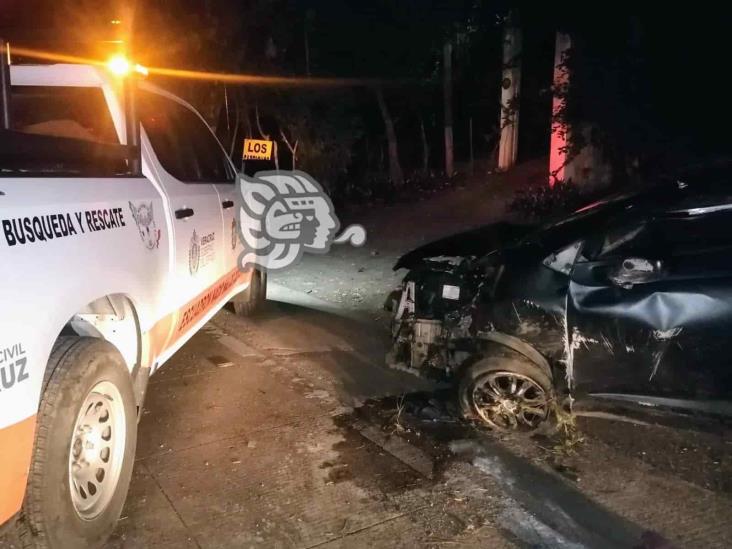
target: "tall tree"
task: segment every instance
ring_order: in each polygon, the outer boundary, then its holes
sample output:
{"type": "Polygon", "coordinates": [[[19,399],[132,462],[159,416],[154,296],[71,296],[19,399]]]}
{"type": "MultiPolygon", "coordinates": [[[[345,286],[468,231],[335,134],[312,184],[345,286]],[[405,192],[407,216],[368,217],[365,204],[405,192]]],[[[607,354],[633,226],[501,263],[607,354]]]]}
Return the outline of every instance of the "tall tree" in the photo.
{"type": "Polygon", "coordinates": [[[401,188],[404,183],[404,179],[400,161],[399,160],[397,136],[392,118],[384,97],[383,91],[380,87],[376,87],[375,92],[380,111],[383,118],[386,131],[388,149],[389,171],[391,183],[397,188],[401,188]]]}
{"type": "Polygon", "coordinates": [[[444,135],[445,157],[445,175],[450,178],[454,172],[453,128],[453,118],[452,91],[453,87],[452,64],[452,44],[449,39],[444,45],[443,52],[443,73],[444,117],[444,135]]]}

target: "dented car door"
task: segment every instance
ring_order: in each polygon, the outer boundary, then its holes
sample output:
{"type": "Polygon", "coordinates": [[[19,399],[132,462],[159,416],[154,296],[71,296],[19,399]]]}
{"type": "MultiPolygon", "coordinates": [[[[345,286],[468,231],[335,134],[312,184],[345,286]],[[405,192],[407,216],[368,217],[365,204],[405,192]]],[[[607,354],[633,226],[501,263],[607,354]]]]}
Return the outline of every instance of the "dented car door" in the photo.
{"type": "MultiPolygon", "coordinates": [[[[568,297],[568,365],[574,389],[581,393],[604,393],[608,396],[637,395],[654,395],[660,398],[689,400],[729,398],[732,384],[732,278],[732,210],[717,207],[670,211],[652,217],[617,220],[594,238],[588,240],[572,271],[568,297]]],[[[681,400],[664,402],[673,405],[685,406],[681,400]]]]}

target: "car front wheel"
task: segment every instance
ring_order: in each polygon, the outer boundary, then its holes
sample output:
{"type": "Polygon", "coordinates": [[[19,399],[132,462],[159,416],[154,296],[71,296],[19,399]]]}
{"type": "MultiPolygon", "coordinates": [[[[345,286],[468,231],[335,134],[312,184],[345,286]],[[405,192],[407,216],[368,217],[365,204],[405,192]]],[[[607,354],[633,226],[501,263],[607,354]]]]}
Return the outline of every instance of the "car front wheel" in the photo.
{"type": "Polygon", "coordinates": [[[109,343],[98,338],[61,338],[54,349],[49,366],[52,370],[43,394],[38,413],[34,450],[22,513],[18,522],[20,537],[26,547],[72,548],[101,546],[110,534],[122,510],[132,474],[136,442],[136,406],[129,372],[119,352],[109,343]]]}
{"type": "Polygon", "coordinates": [[[549,376],[539,367],[525,357],[512,351],[507,350],[478,360],[464,371],[458,387],[458,396],[460,407],[465,417],[479,422],[492,429],[507,431],[532,431],[548,418],[553,395],[552,383],[549,376]]]}

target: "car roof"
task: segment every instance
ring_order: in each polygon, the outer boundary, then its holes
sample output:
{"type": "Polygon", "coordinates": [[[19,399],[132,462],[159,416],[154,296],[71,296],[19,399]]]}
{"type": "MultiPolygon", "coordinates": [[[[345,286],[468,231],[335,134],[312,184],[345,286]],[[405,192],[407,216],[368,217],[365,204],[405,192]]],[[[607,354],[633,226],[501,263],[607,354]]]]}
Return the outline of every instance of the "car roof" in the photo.
{"type": "Polygon", "coordinates": [[[610,194],[583,207],[570,214],[546,223],[522,239],[519,245],[529,243],[539,243],[542,248],[553,250],[586,236],[605,226],[608,220],[620,216],[695,216],[728,211],[732,213],[732,181],[727,170],[695,171],[693,175],[685,175],[674,180],[665,179],[632,191],[610,194]]]}

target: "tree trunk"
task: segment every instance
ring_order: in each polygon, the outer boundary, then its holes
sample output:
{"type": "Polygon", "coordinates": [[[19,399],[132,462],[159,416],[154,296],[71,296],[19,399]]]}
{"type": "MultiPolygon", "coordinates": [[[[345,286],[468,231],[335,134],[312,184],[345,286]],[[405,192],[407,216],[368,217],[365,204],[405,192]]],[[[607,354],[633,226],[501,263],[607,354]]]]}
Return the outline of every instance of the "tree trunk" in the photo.
{"type": "Polygon", "coordinates": [[[503,53],[503,68],[501,98],[501,134],[498,161],[498,169],[502,172],[513,167],[517,159],[519,123],[519,108],[521,69],[521,47],[522,38],[521,31],[514,23],[510,17],[504,24],[503,53]]]}
{"type": "Polygon", "coordinates": [[[424,124],[424,118],[419,114],[420,128],[420,134],[422,145],[422,176],[427,177],[429,173],[429,156],[430,152],[424,124]]]}
{"type": "Polygon", "coordinates": [[[305,54],[306,72],[306,76],[309,77],[311,76],[310,69],[310,53],[309,38],[307,24],[306,22],[304,33],[304,44],[305,54]]]}
{"type": "Polygon", "coordinates": [[[469,133],[468,137],[469,141],[469,164],[470,176],[474,175],[474,161],[473,138],[473,120],[472,115],[469,119],[469,133]]]}
{"type": "Polygon", "coordinates": [[[241,106],[239,102],[238,94],[233,95],[234,102],[235,118],[233,128],[233,134],[231,135],[231,139],[229,153],[230,158],[234,159],[234,153],[238,138],[239,134],[239,129],[241,122],[241,106]]]}
{"type": "Polygon", "coordinates": [[[395,188],[401,188],[404,183],[404,179],[398,155],[398,143],[393,121],[383,96],[382,88],[376,88],[375,93],[384,122],[388,146],[389,168],[390,177],[392,184],[395,188]]]}
{"type": "Polygon", "coordinates": [[[443,81],[444,103],[444,130],[445,152],[445,172],[447,177],[451,177],[454,172],[453,126],[452,93],[452,43],[449,41],[445,43],[443,51],[444,56],[443,61],[443,81]]]}
{"type": "Polygon", "coordinates": [[[271,140],[273,144],[273,153],[275,166],[275,170],[279,171],[278,144],[276,140],[272,140],[270,134],[265,134],[262,128],[259,115],[258,104],[255,103],[255,119],[256,123],[261,139],[271,140]]]}
{"type": "Polygon", "coordinates": [[[550,140],[549,171],[549,186],[553,187],[557,181],[565,181],[565,170],[568,166],[568,150],[570,142],[570,129],[564,121],[560,119],[570,84],[570,76],[569,71],[565,64],[565,58],[571,47],[571,39],[568,34],[557,32],[555,40],[555,54],[554,58],[552,116],[550,140]]]}
{"type": "Polygon", "coordinates": [[[280,127],[280,134],[286,145],[291,153],[291,169],[293,172],[296,168],[297,150],[299,143],[299,139],[293,139],[292,144],[284,132],[280,127]]]}

